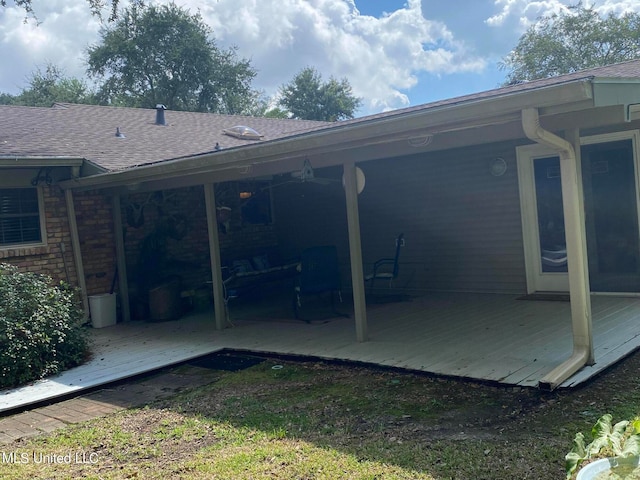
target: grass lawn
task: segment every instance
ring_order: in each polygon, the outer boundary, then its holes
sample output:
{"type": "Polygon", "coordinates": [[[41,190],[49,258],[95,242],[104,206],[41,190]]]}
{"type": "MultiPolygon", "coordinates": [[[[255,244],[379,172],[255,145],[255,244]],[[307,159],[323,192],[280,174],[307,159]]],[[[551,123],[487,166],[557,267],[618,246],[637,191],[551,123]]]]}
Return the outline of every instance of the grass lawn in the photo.
{"type": "Polygon", "coordinates": [[[67,427],[52,434],[1,446],[0,478],[15,479],[197,479],[555,479],[564,478],[564,458],[577,431],[587,432],[603,413],[612,413],[615,419],[632,418],[640,413],[640,386],[637,378],[640,354],[634,355],[586,386],[576,390],[547,393],[529,389],[498,387],[396,371],[310,361],[300,362],[268,358],[264,362],[241,371],[217,371],[211,384],[183,392],[137,409],[129,409],[99,419],[67,427]]]}

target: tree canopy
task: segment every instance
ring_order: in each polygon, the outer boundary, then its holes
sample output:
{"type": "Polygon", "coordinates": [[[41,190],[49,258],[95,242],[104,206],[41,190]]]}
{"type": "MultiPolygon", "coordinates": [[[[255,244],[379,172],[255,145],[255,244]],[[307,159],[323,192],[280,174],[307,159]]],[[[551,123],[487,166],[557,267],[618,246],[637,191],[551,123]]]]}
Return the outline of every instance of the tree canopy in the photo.
{"type": "Polygon", "coordinates": [[[6,104],[30,106],[39,106],[48,107],[57,102],[80,103],[90,104],[95,103],[95,98],[84,82],[76,78],[65,76],[64,72],[58,67],[50,63],[43,70],[38,68],[27,81],[28,87],[23,89],[19,95],[0,94],[0,104],[6,104]]]}
{"type": "Polygon", "coordinates": [[[99,102],[125,106],[151,108],[158,104],[165,104],[169,109],[232,114],[244,113],[252,108],[257,94],[251,88],[251,82],[256,73],[247,60],[237,59],[235,49],[223,50],[217,47],[210,28],[205,24],[199,14],[193,15],[172,3],[161,6],[139,7],[135,5],[125,10],[114,24],[101,30],[100,43],[88,49],[88,74],[102,82],[98,90],[99,102]]]}
{"type": "Polygon", "coordinates": [[[293,118],[324,121],[335,121],[353,118],[357,109],[361,104],[361,100],[353,95],[351,86],[346,78],[339,81],[332,77],[327,82],[323,82],[321,75],[312,67],[306,67],[294,77],[292,81],[280,88],[280,94],[279,105],[288,111],[293,118]]]}
{"type": "Polygon", "coordinates": [[[570,73],[580,70],[640,58],[640,14],[629,12],[617,18],[611,14],[603,18],[591,7],[585,7],[580,3],[561,13],[542,17],[523,34],[514,49],[502,60],[501,69],[508,71],[507,84],[570,73]]]}

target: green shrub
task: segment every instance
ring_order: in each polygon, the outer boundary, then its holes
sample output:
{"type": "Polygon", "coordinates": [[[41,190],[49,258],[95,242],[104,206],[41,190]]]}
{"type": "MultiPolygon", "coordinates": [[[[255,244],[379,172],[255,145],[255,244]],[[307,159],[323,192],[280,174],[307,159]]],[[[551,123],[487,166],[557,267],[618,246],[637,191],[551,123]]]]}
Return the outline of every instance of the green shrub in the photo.
{"type": "Polygon", "coordinates": [[[77,297],[74,291],[65,285],[54,285],[49,277],[39,274],[19,272],[16,267],[6,264],[0,264],[0,388],[17,386],[64,370],[80,364],[88,357],[88,343],[86,334],[81,325],[83,311],[78,307],[77,297]]]}

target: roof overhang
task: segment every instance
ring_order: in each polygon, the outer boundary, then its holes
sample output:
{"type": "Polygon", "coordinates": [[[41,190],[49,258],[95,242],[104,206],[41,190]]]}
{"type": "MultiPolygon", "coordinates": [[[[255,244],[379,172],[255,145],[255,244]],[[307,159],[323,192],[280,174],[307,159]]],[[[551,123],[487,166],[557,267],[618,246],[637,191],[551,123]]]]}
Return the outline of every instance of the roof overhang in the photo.
{"type": "Polygon", "coordinates": [[[67,167],[81,167],[84,162],[84,158],[72,157],[48,156],[31,156],[27,157],[21,156],[0,156],[0,168],[24,168],[67,167]]]}
{"type": "Polygon", "coordinates": [[[620,105],[624,106],[625,116],[625,121],[632,121],[633,113],[638,111],[638,105],[640,105],[640,79],[600,79],[596,78],[592,81],[594,96],[594,106],[596,107],[616,105],[620,105]]]}
{"type": "MultiPolygon", "coordinates": [[[[69,180],[61,183],[62,188],[82,190],[111,188],[136,185],[148,182],[161,182],[179,177],[191,177],[193,184],[247,177],[251,171],[269,164],[271,173],[287,171],[292,160],[317,155],[331,154],[333,165],[355,160],[349,153],[364,147],[410,141],[414,138],[500,125],[519,124],[521,110],[536,107],[542,119],[568,115],[597,107],[623,104],[625,108],[614,110],[617,122],[629,121],[629,105],[640,103],[640,82],[588,78],[552,85],[495,94],[488,93],[486,97],[474,96],[469,100],[451,101],[424,108],[407,109],[399,112],[338,123],[334,126],[286,138],[192,156],[120,171],[69,180]]],[[[360,162],[369,158],[355,158],[360,162]]]]}

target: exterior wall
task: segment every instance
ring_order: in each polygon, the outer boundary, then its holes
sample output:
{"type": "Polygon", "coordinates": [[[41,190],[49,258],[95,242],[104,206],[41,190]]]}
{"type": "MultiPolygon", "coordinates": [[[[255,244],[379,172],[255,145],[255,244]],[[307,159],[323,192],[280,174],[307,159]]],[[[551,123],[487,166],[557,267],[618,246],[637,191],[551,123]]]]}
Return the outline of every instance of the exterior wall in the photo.
{"type": "Polygon", "coordinates": [[[314,174],[320,178],[324,177],[338,179],[338,181],[326,184],[310,183],[292,183],[273,188],[275,221],[278,239],[281,251],[290,258],[298,257],[305,248],[323,245],[335,245],[337,248],[343,284],[350,285],[350,266],[347,219],[344,189],[339,181],[343,172],[342,167],[315,170],[314,174]]]}
{"type": "MultiPolygon", "coordinates": [[[[366,275],[376,259],[394,256],[395,238],[401,232],[405,233],[406,245],[401,251],[400,274],[394,286],[410,291],[434,290],[525,293],[526,289],[520,208],[514,144],[507,143],[446,151],[364,163],[360,165],[366,176],[366,186],[359,199],[363,255],[366,275]],[[506,173],[499,177],[492,176],[489,170],[490,162],[496,157],[504,157],[508,166],[506,173]]],[[[325,243],[336,244],[341,252],[341,260],[346,270],[344,280],[349,280],[347,231],[344,193],[340,187],[330,194],[329,187],[305,184],[297,186],[296,197],[283,191],[276,212],[281,242],[292,250],[325,243]]]]}
{"type": "MultiPolygon", "coordinates": [[[[359,199],[363,254],[366,274],[376,259],[393,256],[397,234],[404,231],[406,244],[401,253],[400,276],[395,286],[411,291],[448,290],[522,293],[526,291],[518,187],[514,144],[506,143],[361,163],[367,184],[359,199]],[[497,156],[506,159],[508,167],[504,176],[494,177],[489,172],[490,162],[497,156]]],[[[248,258],[269,249],[277,249],[281,259],[296,258],[305,247],[329,244],[337,245],[345,284],[350,283],[348,237],[344,193],[340,182],[327,184],[295,183],[273,189],[274,223],[267,225],[236,225],[220,235],[222,263],[230,263],[233,259],[248,258]]],[[[198,186],[161,192],[134,194],[121,198],[129,281],[135,289],[141,245],[163,216],[179,215],[185,218],[188,229],[181,239],[167,239],[167,257],[173,261],[174,271],[183,278],[183,288],[197,288],[210,279],[209,249],[203,189],[198,186]],[[129,204],[144,205],[144,225],[134,226],[127,222],[129,204]]],[[[109,292],[115,273],[116,257],[110,197],[98,192],[78,192],[74,196],[88,295],[109,292]]],[[[70,282],[77,285],[63,191],[53,186],[43,188],[46,210],[47,246],[27,249],[0,250],[0,260],[15,264],[26,270],[48,273],[57,279],[65,279],[66,275],[60,244],[65,243],[70,282]]],[[[316,175],[340,179],[342,168],[320,169],[316,175]]]]}
{"type": "Polygon", "coordinates": [[[409,158],[363,165],[371,195],[363,196],[360,203],[364,258],[372,260],[392,253],[393,245],[390,239],[401,231],[405,233],[406,245],[401,254],[403,266],[397,284],[407,289],[526,293],[526,282],[517,171],[514,144],[501,144],[446,151],[427,155],[417,155],[409,158]],[[507,161],[507,170],[504,175],[497,177],[490,175],[490,164],[497,156],[507,161]]]}
{"type": "Polygon", "coordinates": [[[95,191],[74,193],[74,203],[84,270],[88,295],[103,294],[110,291],[115,273],[116,260],[115,241],[113,231],[113,218],[110,197],[95,191]]]}
{"type": "Polygon", "coordinates": [[[17,266],[21,271],[25,271],[44,274],[50,276],[55,282],[64,281],[77,287],[77,275],[74,262],[64,193],[56,184],[40,186],[42,192],[44,207],[46,238],[44,245],[0,249],[0,262],[8,263],[17,266]],[[62,251],[64,245],[65,252],[62,251]]]}
{"type": "MultiPolygon", "coordinates": [[[[163,270],[166,275],[179,275],[182,280],[182,286],[186,289],[199,288],[211,279],[208,233],[204,192],[202,186],[196,186],[160,192],[134,194],[121,198],[123,225],[126,230],[125,239],[125,247],[129,281],[134,290],[139,278],[138,273],[143,242],[165,218],[174,216],[186,222],[185,234],[180,238],[166,238],[167,264],[163,270]],[[144,224],[135,227],[132,206],[138,207],[143,206],[144,224]]],[[[247,258],[277,246],[278,242],[274,225],[243,225],[236,222],[224,233],[220,232],[220,245],[223,264],[229,264],[233,259],[247,258]]]]}

